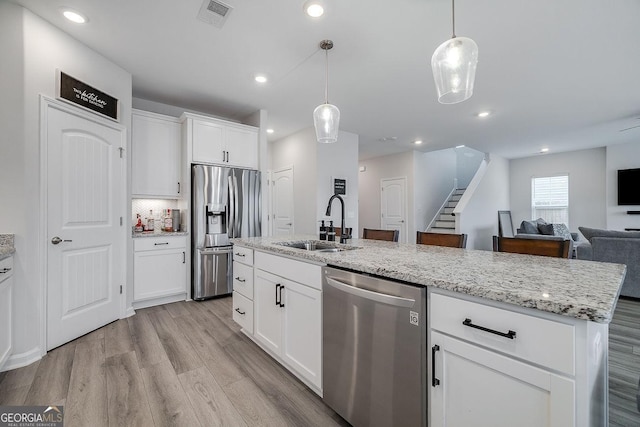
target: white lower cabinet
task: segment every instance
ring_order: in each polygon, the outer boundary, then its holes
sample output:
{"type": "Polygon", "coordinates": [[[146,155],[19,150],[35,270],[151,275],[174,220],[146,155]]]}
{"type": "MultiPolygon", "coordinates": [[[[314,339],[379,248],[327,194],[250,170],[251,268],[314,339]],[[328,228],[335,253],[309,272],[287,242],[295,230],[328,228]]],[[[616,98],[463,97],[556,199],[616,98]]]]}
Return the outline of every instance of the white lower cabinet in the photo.
{"type": "Polygon", "coordinates": [[[173,236],[169,237],[147,237],[134,239],[134,302],[177,295],[186,295],[186,238],[182,236],[173,236]]]}
{"type": "Polygon", "coordinates": [[[0,261],[0,371],[10,356],[12,351],[12,312],[13,302],[12,298],[13,286],[13,256],[0,261]]]}
{"type": "Polygon", "coordinates": [[[259,269],[255,269],[254,286],[254,315],[255,319],[254,338],[269,351],[281,358],[284,363],[317,388],[321,389],[321,319],[322,293],[318,290],[267,272],[259,269]]]}
{"type": "Polygon", "coordinates": [[[470,426],[510,427],[515,426],[524,427],[529,426],[534,427],[549,426],[566,427],[575,425],[575,384],[573,380],[510,358],[480,347],[436,332],[432,332],[432,352],[435,362],[431,388],[431,426],[465,427],[470,426]]]}

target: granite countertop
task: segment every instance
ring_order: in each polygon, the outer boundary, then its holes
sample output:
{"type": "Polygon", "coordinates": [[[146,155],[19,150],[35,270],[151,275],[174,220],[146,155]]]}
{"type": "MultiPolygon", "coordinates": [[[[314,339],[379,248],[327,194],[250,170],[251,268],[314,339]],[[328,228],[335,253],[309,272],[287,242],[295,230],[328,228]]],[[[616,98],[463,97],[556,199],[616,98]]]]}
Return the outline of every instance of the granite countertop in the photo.
{"type": "Polygon", "coordinates": [[[0,260],[7,258],[15,253],[14,242],[14,234],[0,234],[0,260]]]}
{"type": "Polygon", "coordinates": [[[621,285],[625,277],[626,266],[619,264],[484,251],[399,243],[360,239],[352,239],[351,245],[360,248],[333,253],[314,252],[277,245],[283,241],[317,240],[316,236],[288,236],[284,237],[262,237],[231,239],[234,244],[260,250],[404,281],[411,283],[439,288],[492,300],[600,323],[607,323],[611,321],[621,285]]]}
{"type": "Polygon", "coordinates": [[[143,232],[133,232],[132,235],[133,238],[156,237],[162,237],[181,236],[185,236],[189,233],[186,231],[171,232],[167,232],[161,231],[162,232],[148,231],[143,232]]]}

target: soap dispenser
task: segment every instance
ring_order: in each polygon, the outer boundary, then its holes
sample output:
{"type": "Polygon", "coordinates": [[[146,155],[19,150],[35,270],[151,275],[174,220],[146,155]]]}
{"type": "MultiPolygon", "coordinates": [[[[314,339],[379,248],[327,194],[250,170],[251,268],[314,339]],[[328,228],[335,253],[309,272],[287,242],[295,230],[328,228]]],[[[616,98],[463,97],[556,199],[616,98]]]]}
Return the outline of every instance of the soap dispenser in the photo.
{"type": "Polygon", "coordinates": [[[335,241],[335,235],[336,235],[335,230],[332,219],[328,228],[327,235],[327,240],[330,241],[335,241]]]}
{"type": "Polygon", "coordinates": [[[327,238],[327,233],[325,223],[324,219],[323,221],[322,219],[319,231],[319,239],[322,240],[326,240],[327,238]]]}

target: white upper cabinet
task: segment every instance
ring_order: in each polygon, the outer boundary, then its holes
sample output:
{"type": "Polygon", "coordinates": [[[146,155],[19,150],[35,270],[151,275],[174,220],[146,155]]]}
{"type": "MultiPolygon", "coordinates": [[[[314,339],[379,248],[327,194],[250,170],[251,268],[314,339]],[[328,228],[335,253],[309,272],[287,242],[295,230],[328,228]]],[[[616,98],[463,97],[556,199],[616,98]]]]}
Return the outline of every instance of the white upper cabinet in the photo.
{"type": "Polygon", "coordinates": [[[132,115],[132,196],[137,197],[180,198],[181,144],[181,128],[180,121],[176,118],[137,110],[133,110],[132,115]]]}
{"type": "Polygon", "coordinates": [[[185,129],[184,133],[188,147],[191,147],[192,163],[215,164],[253,169],[258,169],[258,128],[217,119],[185,113],[182,118],[185,129]]]}

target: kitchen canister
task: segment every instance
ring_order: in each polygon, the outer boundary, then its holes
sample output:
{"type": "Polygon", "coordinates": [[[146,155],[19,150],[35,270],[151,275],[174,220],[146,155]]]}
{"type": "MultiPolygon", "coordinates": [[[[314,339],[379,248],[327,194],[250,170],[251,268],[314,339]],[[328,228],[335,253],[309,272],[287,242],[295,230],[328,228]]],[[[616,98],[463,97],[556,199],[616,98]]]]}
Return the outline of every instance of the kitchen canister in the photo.
{"type": "Polygon", "coordinates": [[[180,210],[178,209],[172,209],[171,213],[172,217],[172,222],[173,228],[173,232],[180,231],[180,210]]]}

